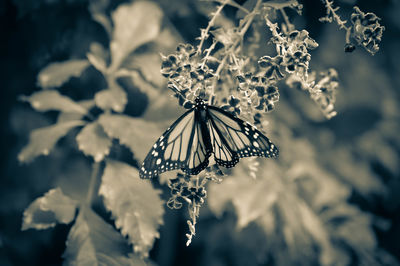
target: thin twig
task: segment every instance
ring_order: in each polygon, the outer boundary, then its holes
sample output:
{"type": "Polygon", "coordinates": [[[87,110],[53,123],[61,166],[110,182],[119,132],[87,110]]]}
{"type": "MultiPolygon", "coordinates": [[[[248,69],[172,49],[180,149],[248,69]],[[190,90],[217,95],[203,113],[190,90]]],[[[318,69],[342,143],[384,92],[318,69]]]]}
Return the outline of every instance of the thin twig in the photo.
{"type": "Polygon", "coordinates": [[[234,52],[236,49],[238,44],[240,43],[251,24],[255,16],[256,12],[261,4],[262,2],[262,0],[258,0],[255,7],[252,12],[248,14],[249,19],[246,22],[246,23],[238,34],[240,38],[237,39],[231,47],[226,53],[218,67],[215,74],[218,78],[219,73],[221,72],[230,53],[234,52]]]}
{"type": "Polygon", "coordinates": [[[202,50],[202,45],[203,47],[204,42],[207,38],[208,33],[212,26],[214,26],[215,21],[218,16],[221,12],[225,6],[229,1],[230,0],[225,0],[218,8],[216,12],[214,14],[212,18],[209,22],[206,29],[202,30],[201,33],[201,39],[197,49],[197,54],[201,54],[202,50]]]}
{"type": "Polygon", "coordinates": [[[91,202],[94,194],[94,190],[99,172],[100,168],[100,163],[98,162],[94,162],[93,164],[91,178],[90,176],[90,181],[88,190],[87,194],[86,203],[87,205],[91,205],[91,202]]]}
{"type": "Polygon", "coordinates": [[[346,43],[350,43],[350,39],[351,29],[353,27],[347,27],[345,24],[348,22],[345,20],[343,21],[339,15],[335,12],[339,9],[339,7],[335,8],[332,7],[333,1],[330,2],[329,0],[321,0],[325,5],[325,6],[327,9],[327,18],[331,13],[331,16],[334,20],[339,26],[340,29],[344,29],[346,32],[346,43]]]}
{"type": "Polygon", "coordinates": [[[289,19],[286,13],[283,8],[281,8],[279,9],[281,13],[283,18],[284,18],[285,22],[288,27],[289,32],[293,31],[295,27],[294,26],[289,20],[289,19]]]}

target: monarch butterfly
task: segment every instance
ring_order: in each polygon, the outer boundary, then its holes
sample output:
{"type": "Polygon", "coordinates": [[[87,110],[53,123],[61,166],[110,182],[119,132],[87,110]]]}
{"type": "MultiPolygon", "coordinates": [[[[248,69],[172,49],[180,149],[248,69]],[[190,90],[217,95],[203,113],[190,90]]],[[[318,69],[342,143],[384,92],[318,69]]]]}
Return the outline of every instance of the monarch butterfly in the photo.
{"type": "Polygon", "coordinates": [[[140,178],[151,178],[163,172],[177,169],[181,169],[186,173],[190,175],[196,175],[208,166],[210,157],[213,153],[215,161],[218,165],[229,168],[234,166],[239,162],[239,158],[254,156],[271,157],[276,157],[278,154],[278,148],[265,136],[253,126],[246,122],[219,108],[208,105],[200,98],[196,98],[194,107],[177,119],[155,143],[145,159],[140,170],[140,178]]]}

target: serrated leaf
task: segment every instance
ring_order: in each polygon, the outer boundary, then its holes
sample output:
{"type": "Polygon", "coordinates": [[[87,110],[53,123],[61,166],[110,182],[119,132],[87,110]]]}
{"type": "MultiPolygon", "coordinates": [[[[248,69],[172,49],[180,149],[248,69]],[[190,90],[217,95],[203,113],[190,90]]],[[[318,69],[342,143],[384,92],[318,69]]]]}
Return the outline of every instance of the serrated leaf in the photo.
{"type": "Polygon", "coordinates": [[[113,84],[109,84],[109,89],[106,89],[96,93],[95,96],[95,102],[98,107],[104,110],[112,110],[116,112],[123,112],[127,103],[127,95],[125,91],[119,86],[114,82],[111,83],[113,84]]]}
{"type": "Polygon", "coordinates": [[[226,204],[232,201],[238,216],[238,227],[243,228],[253,221],[262,216],[275,202],[282,189],[274,179],[279,177],[271,175],[258,177],[257,179],[252,179],[243,167],[236,167],[235,170],[234,177],[226,179],[220,184],[210,185],[209,190],[209,198],[208,202],[210,208],[217,216],[221,216],[226,204]]]}
{"type": "Polygon", "coordinates": [[[29,102],[34,109],[38,111],[52,111],[50,110],[60,111],[68,113],[74,113],[85,114],[89,111],[85,107],[79,104],[68,97],[60,94],[57,90],[44,90],[32,94],[31,96],[21,96],[20,99],[24,101],[29,102]]]}
{"type": "Polygon", "coordinates": [[[28,208],[24,211],[23,218],[22,230],[26,230],[31,228],[39,230],[48,228],[53,227],[58,223],[68,224],[74,219],[77,203],[76,201],[64,195],[60,188],[50,189],[43,197],[38,198],[30,204],[28,208]]]}
{"type": "Polygon", "coordinates": [[[86,123],[83,121],[77,120],[75,121],[70,121],[62,123],[58,123],[54,125],[33,130],[30,134],[29,141],[27,145],[26,145],[18,155],[18,160],[21,162],[29,162],[36,158],[37,156],[42,155],[48,155],[52,149],[59,139],[66,135],[72,128],[84,125],[86,123]]]}
{"type": "Polygon", "coordinates": [[[118,161],[108,160],[104,172],[102,179],[102,183],[98,193],[104,197],[105,206],[110,210],[115,218],[116,227],[121,230],[121,233],[129,238],[129,241],[133,244],[135,252],[139,252],[142,256],[147,257],[149,251],[153,246],[155,239],[159,237],[158,229],[162,222],[162,217],[164,212],[163,203],[160,197],[161,192],[153,188],[148,180],[144,180],[140,179],[137,169],[118,161]]]}
{"type": "Polygon", "coordinates": [[[85,155],[93,157],[95,162],[99,162],[103,160],[105,156],[109,155],[110,148],[112,143],[110,138],[106,134],[101,126],[98,122],[93,122],[86,125],[79,133],[76,138],[78,145],[78,147],[85,155]]]}
{"type": "Polygon", "coordinates": [[[332,151],[329,156],[330,161],[329,162],[332,168],[343,178],[356,190],[360,193],[365,196],[370,194],[384,194],[387,189],[379,178],[377,178],[377,174],[369,170],[370,167],[366,161],[361,161],[356,158],[352,155],[350,150],[343,147],[332,151]]]}
{"type": "Polygon", "coordinates": [[[343,203],[327,210],[321,214],[321,218],[324,222],[330,226],[333,233],[337,238],[341,238],[342,241],[347,243],[356,249],[374,249],[376,245],[376,239],[374,233],[372,229],[372,217],[369,215],[361,212],[357,207],[343,203]]]}
{"type": "Polygon", "coordinates": [[[114,25],[113,39],[110,45],[112,57],[112,68],[117,69],[125,57],[131,52],[141,45],[151,41],[156,38],[160,31],[162,15],[162,10],[155,3],[144,1],[139,1],[120,5],[112,14],[114,25]]]}
{"type": "Polygon", "coordinates": [[[327,229],[316,213],[314,213],[292,190],[285,193],[281,193],[279,199],[272,209],[255,221],[258,226],[264,231],[269,247],[267,251],[279,265],[297,265],[300,260],[307,265],[318,263],[318,265],[344,265],[339,263],[343,261],[343,258],[336,259],[340,252],[335,249],[331,242],[329,231],[327,229]],[[312,248],[318,247],[318,253],[312,248]]]}
{"type": "Polygon", "coordinates": [[[120,115],[104,114],[100,116],[98,121],[102,126],[104,130],[109,137],[118,139],[121,144],[125,145],[133,152],[135,157],[142,162],[149,151],[154,142],[160,137],[163,132],[157,124],[140,119],[129,117],[130,116],[120,115]]]}
{"type": "Polygon", "coordinates": [[[66,244],[66,249],[63,255],[64,260],[64,265],[74,265],[78,266],[89,265],[133,265],[131,266],[141,265],[145,266],[147,264],[136,255],[130,254],[130,249],[123,237],[110,225],[108,224],[95,213],[87,207],[82,207],[79,212],[77,219],[74,225],[70,230],[66,244]]]}
{"type": "Polygon", "coordinates": [[[62,85],[72,77],[79,77],[82,73],[89,65],[88,60],[68,60],[68,61],[53,63],[50,64],[40,71],[38,75],[38,82],[37,80],[39,86],[45,89],[51,88],[58,87],[62,85]]]}

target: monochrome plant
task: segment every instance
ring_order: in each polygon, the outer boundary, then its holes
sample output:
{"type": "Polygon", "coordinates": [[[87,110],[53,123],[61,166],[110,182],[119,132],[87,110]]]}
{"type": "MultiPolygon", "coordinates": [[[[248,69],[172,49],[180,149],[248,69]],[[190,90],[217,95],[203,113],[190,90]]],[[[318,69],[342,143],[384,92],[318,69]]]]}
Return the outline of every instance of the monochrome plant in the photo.
{"type": "MultiPolygon", "coordinates": [[[[311,69],[312,51],[322,49],[307,29],[297,29],[290,16],[302,14],[303,5],[296,0],[279,1],[250,0],[243,6],[232,0],[210,1],[214,9],[210,12],[207,27],[200,29],[196,43],[184,43],[173,36],[167,27],[162,27],[163,11],[157,4],[149,1],[136,1],[119,5],[109,16],[100,2],[90,1],[89,9],[94,20],[103,26],[109,37],[108,48],[94,41],[85,58],[50,64],[38,74],[39,91],[19,98],[38,112],[58,111],[57,120],[53,125],[33,130],[28,143],[17,156],[20,162],[28,163],[41,155],[49,155],[61,138],[71,136],[75,139],[77,149],[92,161],[92,172],[85,195],[76,198],[60,187],[53,188],[36,200],[25,210],[22,229],[45,229],[60,224],[73,224],[69,233],[63,258],[67,264],[142,265],[150,263],[149,256],[163,223],[164,205],[172,209],[178,209],[187,204],[187,245],[195,241],[196,227],[201,219],[201,208],[208,208],[217,218],[230,211],[237,216],[236,228],[243,232],[255,224],[268,240],[255,252],[257,263],[274,261],[276,265],[309,265],[316,263],[323,265],[350,265],[354,256],[366,264],[380,260],[379,256],[373,258],[364,255],[377,250],[375,237],[371,228],[373,220],[370,216],[347,202],[351,189],[318,163],[318,151],[306,140],[295,137],[291,129],[301,122],[282,119],[280,104],[287,108],[280,94],[305,93],[327,120],[337,115],[335,104],[339,86],[340,71],[333,69],[311,69]],[[272,136],[281,153],[278,159],[247,158],[231,170],[212,164],[197,175],[179,172],[167,172],[154,181],[158,188],[154,188],[149,180],[140,179],[138,168],[151,146],[171,121],[179,117],[183,110],[192,108],[197,97],[255,126],[262,132],[272,136]],[[56,90],[73,77],[79,78],[89,67],[95,69],[105,80],[106,88],[95,93],[92,99],[72,99],[56,90]],[[149,100],[148,109],[142,118],[125,114],[132,92],[121,85],[120,78],[129,79],[149,100]],[[93,203],[100,198],[111,220],[112,225],[93,210],[93,203]],[[133,160],[127,162],[118,156],[118,147],[126,147],[133,153],[133,160]],[[352,239],[347,233],[359,225],[364,238],[352,239]],[[161,108],[172,110],[174,115],[159,119],[154,118],[161,108]],[[169,190],[169,199],[162,199],[159,183],[169,190]],[[237,11],[234,22],[224,13],[227,8],[237,11]],[[311,190],[308,182],[318,189],[311,190]]],[[[353,51],[356,45],[363,47],[372,55],[378,52],[384,29],[375,13],[365,13],[355,6],[348,25],[339,17],[332,1],[323,0],[327,13],[320,21],[334,23],[346,31],[345,52],[353,51]]],[[[345,160],[346,167],[358,167],[345,160]]],[[[235,233],[236,242],[244,236],[235,233]]],[[[201,234],[197,232],[201,241],[205,241],[201,234]]]]}

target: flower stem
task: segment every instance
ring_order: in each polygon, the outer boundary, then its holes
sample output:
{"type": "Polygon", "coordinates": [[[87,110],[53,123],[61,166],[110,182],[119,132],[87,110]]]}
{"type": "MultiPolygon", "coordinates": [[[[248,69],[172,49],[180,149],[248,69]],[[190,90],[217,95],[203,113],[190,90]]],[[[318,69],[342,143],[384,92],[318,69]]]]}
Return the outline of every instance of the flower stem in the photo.
{"type": "Polygon", "coordinates": [[[348,27],[345,25],[347,21],[343,21],[339,15],[338,16],[336,12],[339,8],[340,7],[334,8],[332,7],[333,1],[330,2],[329,0],[322,0],[322,1],[327,9],[327,13],[328,15],[331,14],[332,16],[332,17],[339,26],[340,29],[344,29],[347,31],[351,30],[350,29],[350,27],[348,27]]]}

